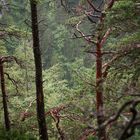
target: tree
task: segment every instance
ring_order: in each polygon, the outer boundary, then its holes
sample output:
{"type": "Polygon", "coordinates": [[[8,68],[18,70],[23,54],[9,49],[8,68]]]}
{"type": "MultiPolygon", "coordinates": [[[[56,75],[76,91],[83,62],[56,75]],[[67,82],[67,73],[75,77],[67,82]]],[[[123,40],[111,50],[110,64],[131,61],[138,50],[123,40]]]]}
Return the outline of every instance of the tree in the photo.
{"type": "Polygon", "coordinates": [[[4,115],[5,123],[5,127],[7,131],[9,131],[11,126],[10,123],[10,121],[9,114],[7,100],[8,102],[8,96],[6,90],[5,80],[5,76],[4,76],[5,74],[8,75],[8,79],[12,81],[13,79],[10,78],[8,74],[4,71],[4,63],[6,62],[10,62],[14,61],[18,64],[17,58],[13,56],[1,56],[0,59],[0,77],[1,87],[3,102],[4,115]]]}
{"type": "Polygon", "coordinates": [[[3,66],[4,60],[3,59],[5,58],[1,57],[0,60],[0,76],[1,88],[3,100],[4,115],[5,123],[5,127],[8,132],[10,129],[10,122],[8,108],[7,101],[7,97],[5,85],[4,70],[3,66]]]}
{"type": "Polygon", "coordinates": [[[45,118],[44,103],[43,87],[42,83],[43,85],[42,76],[42,67],[41,56],[41,52],[39,42],[39,33],[38,26],[37,9],[37,2],[34,0],[30,0],[31,10],[32,29],[33,41],[33,48],[35,64],[35,68],[36,74],[35,73],[36,88],[36,94],[37,110],[37,116],[39,128],[39,132],[40,138],[42,140],[48,140],[48,136],[46,124],[45,118]]]}
{"type": "Polygon", "coordinates": [[[84,39],[89,43],[91,43],[95,45],[96,47],[95,52],[86,51],[89,53],[95,53],[96,61],[96,106],[97,120],[99,129],[98,134],[98,136],[99,140],[107,140],[106,131],[106,130],[104,127],[100,128],[100,126],[104,123],[105,119],[104,108],[103,101],[104,103],[103,94],[103,82],[104,74],[103,76],[102,57],[103,54],[102,49],[104,44],[111,30],[110,28],[108,29],[104,35],[103,34],[102,32],[104,32],[104,27],[105,11],[113,6],[114,2],[114,0],[110,1],[110,3],[107,3],[107,8],[105,8],[105,3],[101,3],[98,7],[93,4],[94,3],[89,0],[87,0],[87,1],[90,6],[92,10],[88,13],[88,11],[86,14],[89,19],[92,23],[97,22],[93,20],[92,19],[93,17],[97,18],[98,25],[97,23],[98,28],[94,36],[96,41],[94,41],[91,37],[87,37],[84,33],[79,30],[79,27],[78,27],[81,22],[81,21],[78,23],[76,28],[77,30],[84,39]]]}
{"type": "MultiPolygon", "coordinates": [[[[112,29],[110,26],[109,28],[104,24],[106,24],[106,20],[105,22],[107,12],[112,8],[115,2],[115,0],[113,0],[105,2],[102,1],[101,4],[96,3],[99,5],[93,4],[94,3],[90,0],[87,0],[87,4],[88,3],[90,7],[85,13],[91,23],[96,24],[96,26],[92,25],[95,27],[96,27],[96,31],[94,31],[94,33],[91,37],[84,34],[79,28],[81,21],[77,24],[76,28],[79,33],[83,39],[84,38],[88,43],[89,44],[94,44],[95,47],[96,45],[96,49],[89,49],[85,51],[88,53],[90,53],[95,55],[96,61],[96,103],[96,108],[98,127],[98,136],[99,140],[105,140],[107,139],[106,132],[106,126],[103,125],[105,120],[105,115],[104,113],[105,109],[103,104],[104,104],[104,96],[103,90],[104,88],[103,83],[105,80],[108,74],[108,71],[112,62],[107,63],[103,64],[103,55],[111,53],[112,52],[109,52],[103,51],[103,46],[104,46],[109,35],[112,30],[112,29]]],[[[121,53],[117,56],[113,57],[111,61],[115,61],[121,57],[125,56],[124,55],[124,52],[122,55],[121,53]]],[[[132,52],[129,48],[128,50],[125,50],[125,54],[132,52]]]]}

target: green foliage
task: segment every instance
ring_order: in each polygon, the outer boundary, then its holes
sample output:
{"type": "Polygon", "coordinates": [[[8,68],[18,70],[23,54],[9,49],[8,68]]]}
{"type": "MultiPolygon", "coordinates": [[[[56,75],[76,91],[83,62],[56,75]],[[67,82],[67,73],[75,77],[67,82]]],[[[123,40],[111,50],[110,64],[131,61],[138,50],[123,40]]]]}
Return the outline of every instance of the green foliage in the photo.
{"type": "Polygon", "coordinates": [[[109,39],[106,45],[107,48],[112,49],[120,50],[131,44],[136,43],[138,43],[140,40],[140,31],[139,30],[135,32],[130,34],[131,33],[126,33],[122,36],[124,37],[119,38],[121,37],[115,38],[113,38],[113,37],[109,39]]]}
{"type": "MultiPolygon", "coordinates": [[[[95,25],[91,24],[83,13],[78,16],[74,13],[66,13],[61,5],[60,1],[48,0],[38,0],[38,11],[41,49],[43,62],[43,83],[45,102],[45,111],[47,112],[62,105],[67,106],[58,113],[61,117],[59,125],[68,140],[75,140],[80,138],[89,124],[96,128],[97,124],[96,117],[95,76],[95,57],[91,54],[86,54],[82,52],[91,48],[94,52],[95,46],[90,44],[86,45],[83,38],[71,39],[76,36],[72,34],[81,35],[75,30],[75,26],[81,19],[80,30],[87,35],[94,34],[97,24],[95,25]]],[[[14,62],[4,64],[5,71],[15,80],[15,83],[11,82],[6,75],[6,90],[8,94],[8,106],[10,114],[10,119],[13,126],[14,130],[8,133],[1,129],[0,134],[0,139],[8,139],[12,140],[25,139],[36,139],[29,135],[31,134],[36,136],[38,130],[36,116],[36,103],[34,102],[30,105],[31,101],[35,101],[35,83],[34,74],[35,76],[32,48],[31,33],[27,24],[30,25],[29,14],[29,2],[20,0],[19,1],[13,0],[14,1],[9,1],[11,5],[17,5],[18,8],[11,8],[11,13],[5,12],[0,21],[4,23],[8,23],[9,26],[2,26],[2,29],[12,34],[16,34],[18,36],[10,38],[6,35],[6,43],[2,39],[0,42],[0,55],[3,56],[12,54],[17,57],[21,65],[21,66],[14,62]],[[30,115],[22,123],[20,119],[21,115],[26,109],[30,115]],[[23,22],[27,17],[26,24],[23,22]]],[[[121,0],[116,2],[112,9],[106,13],[106,21],[102,33],[103,35],[108,27],[112,27],[112,33],[108,38],[106,43],[103,47],[102,51],[124,52],[125,50],[130,49],[130,53],[121,57],[111,64],[111,68],[109,69],[107,78],[103,79],[104,89],[104,101],[106,109],[106,118],[108,118],[118,110],[124,102],[136,98],[127,95],[131,93],[140,93],[139,83],[140,85],[140,55],[139,48],[133,49],[134,45],[138,45],[140,41],[140,36],[139,25],[140,21],[139,14],[139,8],[136,6],[138,1],[130,0],[129,1],[121,0]]],[[[56,123],[50,114],[46,116],[50,140],[55,140],[60,138],[56,127],[56,123]]],[[[110,128],[109,135],[112,140],[116,140],[122,130],[117,125],[124,122],[123,117],[120,117],[116,126],[114,125],[110,128]]],[[[72,0],[66,2],[68,9],[74,9],[79,4],[85,4],[85,0],[72,0]]],[[[103,55],[103,64],[110,61],[116,54],[103,55]]],[[[137,128],[135,135],[131,139],[139,139],[139,128],[137,128]]],[[[3,112],[0,110],[1,122],[3,122],[3,112]]],[[[95,139],[95,137],[89,136],[88,140],[95,139]]],[[[2,97],[0,100],[0,106],[2,109],[2,97]]],[[[94,0],[95,4],[96,4],[100,1],[94,0]]]]}
{"type": "Polygon", "coordinates": [[[0,56],[4,56],[7,55],[7,51],[5,47],[5,43],[2,41],[0,41],[0,48],[1,52],[0,50],[0,56]]]}
{"type": "Polygon", "coordinates": [[[140,129],[139,128],[135,130],[135,135],[131,137],[133,138],[130,138],[130,140],[139,140],[140,138],[140,129]]]}
{"type": "Polygon", "coordinates": [[[48,102],[47,107],[49,107],[50,108],[58,106],[64,103],[65,103],[66,99],[66,98],[71,91],[70,90],[68,87],[68,84],[66,79],[64,79],[64,75],[65,75],[63,68],[61,64],[56,64],[58,65],[55,65],[49,69],[44,71],[43,78],[44,76],[44,91],[46,99],[47,104],[48,102]]]}
{"type": "Polygon", "coordinates": [[[0,128],[0,139],[3,140],[22,140],[20,139],[25,140],[37,140],[37,138],[36,138],[30,134],[27,133],[21,130],[20,131],[18,130],[14,130],[7,132],[2,128],[0,128]]]}
{"type": "Polygon", "coordinates": [[[72,17],[67,20],[66,21],[65,23],[69,25],[74,25],[78,24],[79,21],[83,20],[86,16],[87,15],[82,15],[80,16],[72,17]]]}
{"type": "Polygon", "coordinates": [[[122,36],[121,32],[134,32],[138,29],[139,29],[140,20],[139,16],[140,8],[139,8],[136,6],[138,2],[133,0],[129,0],[126,2],[125,0],[121,0],[121,1],[116,2],[111,11],[108,12],[106,20],[107,20],[107,24],[114,27],[114,33],[116,33],[119,35],[117,36],[122,36]]]}

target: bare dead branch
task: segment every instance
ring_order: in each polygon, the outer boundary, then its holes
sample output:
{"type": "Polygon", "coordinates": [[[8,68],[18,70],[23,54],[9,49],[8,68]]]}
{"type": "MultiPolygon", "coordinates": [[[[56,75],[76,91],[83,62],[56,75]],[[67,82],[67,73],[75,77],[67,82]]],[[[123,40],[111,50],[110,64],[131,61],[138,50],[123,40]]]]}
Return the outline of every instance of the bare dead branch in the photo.
{"type": "Polygon", "coordinates": [[[119,54],[115,51],[103,51],[102,54],[103,55],[107,54],[112,55],[113,54],[114,55],[119,54]]]}
{"type": "Polygon", "coordinates": [[[79,22],[76,26],[76,30],[80,33],[81,37],[83,37],[88,43],[92,43],[95,44],[97,43],[93,41],[91,37],[86,37],[86,36],[79,28],[80,23],[81,25],[81,21],[79,21],[79,22]]]}
{"type": "Polygon", "coordinates": [[[94,18],[100,18],[102,16],[98,15],[95,15],[91,13],[93,12],[89,12],[85,11],[85,15],[90,16],[94,18]]]}
{"type": "Polygon", "coordinates": [[[27,118],[32,116],[33,115],[35,114],[33,113],[34,114],[28,112],[32,105],[36,99],[33,99],[29,104],[29,105],[25,110],[25,111],[20,114],[20,120],[23,121],[27,118]]]}
{"type": "Polygon", "coordinates": [[[63,140],[64,140],[65,136],[65,135],[61,127],[60,126],[60,117],[61,119],[60,111],[64,110],[67,106],[68,105],[62,105],[58,107],[55,107],[51,109],[46,113],[44,114],[46,115],[50,115],[53,119],[55,122],[57,130],[60,136],[60,139],[63,140]]]}
{"type": "Polygon", "coordinates": [[[102,39],[100,43],[101,45],[102,46],[103,46],[107,39],[111,31],[111,28],[109,28],[106,32],[102,39]]]}
{"type": "Polygon", "coordinates": [[[89,35],[81,36],[77,36],[74,32],[74,37],[69,38],[71,39],[75,39],[80,38],[90,37],[94,37],[94,35],[89,35]]]}

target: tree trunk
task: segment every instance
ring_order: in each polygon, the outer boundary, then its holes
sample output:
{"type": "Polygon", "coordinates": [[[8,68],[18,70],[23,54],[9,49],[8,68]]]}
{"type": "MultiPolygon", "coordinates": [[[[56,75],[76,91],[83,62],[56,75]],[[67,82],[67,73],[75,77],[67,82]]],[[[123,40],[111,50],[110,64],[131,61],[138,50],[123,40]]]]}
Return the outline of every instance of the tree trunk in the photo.
{"type": "Polygon", "coordinates": [[[33,41],[33,48],[35,64],[35,69],[36,75],[35,74],[36,85],[36,94],[37,110],[37,114],[39,129],[40,139],[43,140],[48,140],[48,136],[46,122],[45,117],[44,102],[43,87],[42,83],[43,85],[42,78],[42,65],[41,54],[39,40],[39,32],[38,27],[37,10],[37,2],[34,0],[30,0],[31,10],[32,29],[33,41]]]}
{"type": "Polygon", "coordinates": [[[99,140],[107,140],[106,136],[106,132],[105,128],[100,128],[100,127],[104,121],[105,118],[104,113],[103,98],[103,86],[102,71],[102,58],[101,47],[102,47],[100,43],[97,43],[96,48],[96,53],[97,51],[96,58],[96,105],[97,117],[97,121],[99,129],[98,136],[99,140]]]}
{"type": "Polygon", "coordinates": [[[4,115],[5,123],[5,127],[8,132],[10,129],[10,122],[8,109],[7,102],[7,98],[5,86],[4,71],[3,66],[3,64],[0,59],[0,74],[1,88],[3,101],[4,115]]]}

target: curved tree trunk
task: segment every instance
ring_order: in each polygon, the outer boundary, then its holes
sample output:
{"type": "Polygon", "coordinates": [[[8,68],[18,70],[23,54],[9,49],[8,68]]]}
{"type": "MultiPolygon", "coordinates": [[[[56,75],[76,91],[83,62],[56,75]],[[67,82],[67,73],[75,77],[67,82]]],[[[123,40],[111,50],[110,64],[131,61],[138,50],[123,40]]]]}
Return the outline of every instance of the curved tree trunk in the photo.
{"type": "Polygon", "coordinates": [[[37,2],[34,0],[30,0],[31,10],[32,29],[33,41],[33,48],[35,64],[35,68],[36,76],[35,74],[36,86],[36,93],[37,109],[37,116],[38,120],[39,130],[40,139],[43,140],[48,140],[48,136],[46,124],[45,118],[44,103],[43,87],[42,83],[43,85],[42,78],[42,65],[41,54],[39,40],[39,32],[38,27],[37,10],[37,2]]]}

